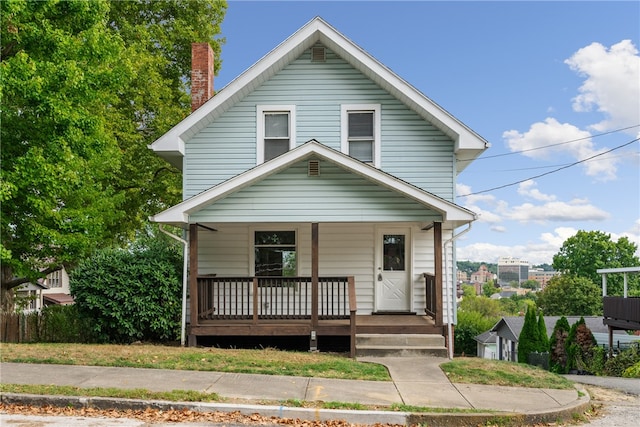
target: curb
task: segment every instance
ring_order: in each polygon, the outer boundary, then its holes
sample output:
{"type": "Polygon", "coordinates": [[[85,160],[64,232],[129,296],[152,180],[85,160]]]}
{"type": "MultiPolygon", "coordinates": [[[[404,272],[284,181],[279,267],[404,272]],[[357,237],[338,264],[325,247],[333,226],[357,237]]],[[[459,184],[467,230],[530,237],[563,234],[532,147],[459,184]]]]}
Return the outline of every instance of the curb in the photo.
{"type": "Polygon", "coordinates": [[[410,414],[407,420],[407,426],[416,425],[427,425],[431,427],[466,427],[472,425],[524,426],[551,423],[556,423],[563,420],[572,420],[576,414],[582,414],[591,408],[591,402],[590,397],[585,389],[576,385],[577,391],[581,393],[576,401],[559,409],[539,412],[519,413],[510,412],[480,413],[471,414],[469,413],[418,413],[410,414]]]}
{"type": "Polygon", "coordinates": [[[408,425],[408,418],[411,414],[405,412],[340,410],[309,408],[299,408],[283,406],[215,403],[203,403],[177,402],[97,397],[85,397],[7,393],[0,393],[0,403],[40,406],[47,406],[81,408],[132,410],[141,410],[152,409],[165,411],[170,410],[186,410],[205,413],[210,412],[238,412],[244,415],[258,414],[265,417],[272,417],[286,419],[297,419],[307,421],[323,421],[342,420],[354,424],[381,424],[408,425]]]}
{"type": "Polygon", "coordinates": [[[585,391],[575,402],[560,409],[535,413],[490,412],[484,413],[421,413],[357,410],[341,410],[264,405],[177,402],[97,397],[86,397],[24,394],[14,393],[0,393],[0,403],[11,404],[82,408],[128,410],[186,410],[205,413],[212,412],[238,412],[247,416],[258,414],[264,417],[271,417],[283,419],[294,419],[306,421],[333,421],[340,420],[355,424],[379,425],[384,424],[409,426],[418,425],[428,425],[434,427],[462,427],[472,425],[484,425],[497,424],[503,426],[518,426],[572,419],[575,414],[581,414],[590,408],[590,398],[585,391]]]}

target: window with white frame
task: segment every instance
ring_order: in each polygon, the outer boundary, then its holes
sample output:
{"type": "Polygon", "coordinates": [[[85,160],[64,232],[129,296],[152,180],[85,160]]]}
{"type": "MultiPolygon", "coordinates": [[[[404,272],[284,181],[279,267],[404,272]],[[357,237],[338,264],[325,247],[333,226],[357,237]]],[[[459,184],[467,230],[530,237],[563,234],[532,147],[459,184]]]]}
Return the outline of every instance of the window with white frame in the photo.
{"type": "Polygon", "coordinates": [[[341,146],[342,152],[364,162],[372,164],[379,168],[380,160],[380,104],[364,104],[362,105],[341,105],[341,146]]]}
{"type": "Polygon", "coordinates": [[[295,147],[295,106],[265,106],[257,106],[257,163],[259,164],[270,160],[286,152],[295,147]]]}

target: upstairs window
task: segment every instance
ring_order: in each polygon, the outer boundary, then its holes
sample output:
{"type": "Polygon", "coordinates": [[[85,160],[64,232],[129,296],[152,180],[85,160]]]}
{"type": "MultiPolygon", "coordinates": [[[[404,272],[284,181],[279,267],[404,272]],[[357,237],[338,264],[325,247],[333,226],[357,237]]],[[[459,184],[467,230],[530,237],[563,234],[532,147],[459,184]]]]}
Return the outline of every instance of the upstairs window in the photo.
{"type": "Polygon", "coordinates": [[[296,236],[295,231],[255,231],[254,237],[255,259],[255,276],[260,277],[270,276],[287,277],[292,277],[297,275],[296,236]]]}
{"type": "Polygon", "coordinates": [[[341,113],[342,152],[363,162],[370,163],[379,168],[380,136],[380,105],[343,105],[341,113]]]}
{"type": "Polygon", "coordinates": [[[257,163],[259,164],[270,160],[278,156],[287,152],[295,146],[295,111],[294,106],[258,106],[257,141],[257,163]]]}

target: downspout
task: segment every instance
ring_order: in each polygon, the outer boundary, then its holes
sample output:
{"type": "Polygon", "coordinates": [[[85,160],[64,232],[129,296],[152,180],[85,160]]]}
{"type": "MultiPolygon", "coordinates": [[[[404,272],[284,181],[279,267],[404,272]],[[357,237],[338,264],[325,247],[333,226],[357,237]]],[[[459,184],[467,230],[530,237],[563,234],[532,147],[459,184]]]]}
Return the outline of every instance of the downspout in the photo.
{"type": "MultiPolygon", "coordinates": [[[[455,286],[450,286],[450,296],[449,294],[450,301],[447,307],[447,316],[448,338],[448,353],[449,359],[453,359],[453,332],[452,328],[453,318],[453,311],[454,313],[453,305],[455,302],[454,290],[455,286]]],[[[470,231],[473,223],[469,223],[469,227],[446,241],[443,246],[444,252],[444,256],[445,270],[447,274],[447,283],[449,283],[448,279],[449,269],[448,264],[447,245],[454,242],[458,238],[470,231]]],[[[451,283],[455,282],[455,275],[452,274],[453,278],[451,283]]],[[[453,273],[453,264],[450,271],[453,273]]]]}
{"type": "Polygon", "coordinates": [[[183,247],[183,275],[182,298],[181,326],[181,346],[184,347],[185,345],[186,319],[186,314],[187,286],[188,250],[188,242],[184,239],[173,234],[167,231],[163,228],[163,224],[159,224],[159,228],[161,232],[174,239],[182,243],[183,247]]]}

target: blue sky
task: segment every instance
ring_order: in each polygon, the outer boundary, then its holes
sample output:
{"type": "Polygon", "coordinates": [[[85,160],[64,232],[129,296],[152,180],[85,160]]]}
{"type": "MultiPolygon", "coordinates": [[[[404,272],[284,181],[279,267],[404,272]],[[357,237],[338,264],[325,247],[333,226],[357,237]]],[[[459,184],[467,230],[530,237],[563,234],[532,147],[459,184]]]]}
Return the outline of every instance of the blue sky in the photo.
{"type": "Polygon", "coordinates": [[[640,141],[631,142],[640,136],[640,1],[603,2],[437,1],[231,1],[223,24],[222,68],[214,83],[220,89],[317,15],[491,143],[491,147],[459,176],[457,203],[479,213],[479,219],[457,243],[457,260],[496,262],[500,256],[517,256],[534,264],[550,263],[564,241],[579,230],[598,230],[610,234],[615,241],[624,235],[640,247],[640,141]],[[594,156],[593,160],[565,167],[594,156]]]}

